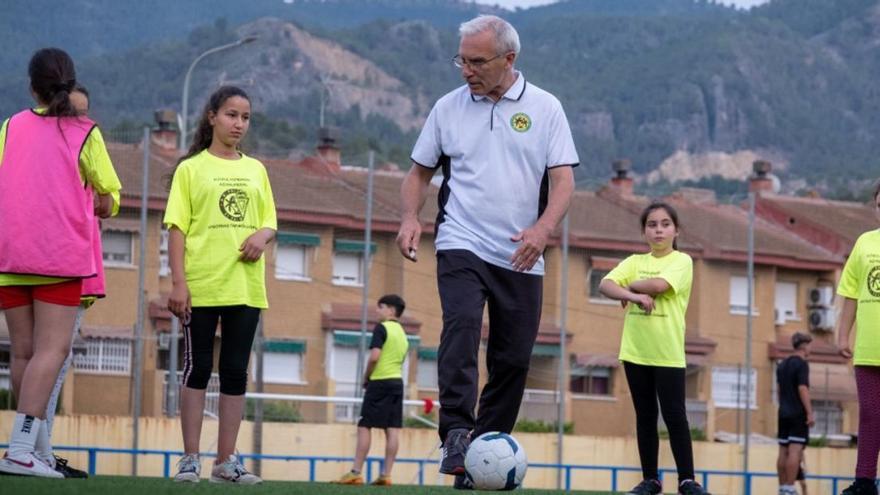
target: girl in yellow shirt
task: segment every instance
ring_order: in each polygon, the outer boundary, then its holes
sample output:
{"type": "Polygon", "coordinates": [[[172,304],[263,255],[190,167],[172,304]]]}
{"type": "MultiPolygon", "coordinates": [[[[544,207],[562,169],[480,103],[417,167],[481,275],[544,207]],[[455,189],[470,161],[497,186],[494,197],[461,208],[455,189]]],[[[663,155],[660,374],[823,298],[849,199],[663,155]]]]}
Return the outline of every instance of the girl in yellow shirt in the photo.
{"type": "MultiPolygon", "coordinates": [[[[853,360],[859,401],[858,451],[854,483],[843,491],[841,495],[877,495],[876,476],[880,451],[880,324],[880,230],[874,229],[861,235],[854,245],[843,270],[837,292],[843,298],[843,307],[837,328],[838,346],[842,355],[853,360]],[[854,322],[857,329],[854,347],[850,343],[850,336],[854,322]]],[[[880,182],[878,182],[873,198],[875,210],[880,218],[880,182]]]]}
{"type": "Polygon", "coordinates": [[[679,478],[678,493],[684,495],[704,495],[708,493],[694,479],[693,453],[685,406],[685,354],[684,350],[685,316],[692,285],[692,260],[687,254],[677,251],[678,215],[670,205],[656,201],[644,209],[640,218],[642,232],[650,248],[650,253],[632,255],[624,260],[601,281],[599,289],[604,296],[620,301],[627,308],[619,358],[623,362],[637,418],[637,438],[644,481],[627,493],[638,495],[653,495],[663,493],[658,473],[659,434],[657,429],[658,415],[658,399],[667,428],[679,478]]]}
{"type": "Polygon", "coordinates": [[[274,200],[265,167],[260,162],[241,153],[239,146],[249,127],[251,108],[248,96],[238,87],[224,86],[212,94],[204,110],[191,147],[174,172],[164,222],[169,230],[169,256],[173,285],[167,307],[184,323],[184,365],[181,392],[181,417],[185,455],[180,461],[175,481],[198,482],[200,477],[199,443],[207,385],[212,372],[214,339],[218,322],[222,325],[219,365],[220,391],[218,454],[211,473],[211,481],[242,484],[261,483],[260,478],[248,472],[234,453],[237,436],[244,408],[248,361],[261,310],[267,308],[264,249],[274,237],[277,226],[274,200]]]}

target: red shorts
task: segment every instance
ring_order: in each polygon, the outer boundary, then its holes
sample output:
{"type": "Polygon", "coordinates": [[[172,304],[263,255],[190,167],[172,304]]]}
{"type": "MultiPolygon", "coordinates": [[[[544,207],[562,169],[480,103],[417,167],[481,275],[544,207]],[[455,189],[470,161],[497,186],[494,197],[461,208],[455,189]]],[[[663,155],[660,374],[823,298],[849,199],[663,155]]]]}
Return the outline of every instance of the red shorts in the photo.
{"type": "Polygon", "coordinates": [[[57,283],[37,285],[0,286],[0,309],[10,309],[23,306],[32,305],[35,300],[63,306],[78,306],[80,302],[82,286],[82,279],[75,279],[57,283]]]}

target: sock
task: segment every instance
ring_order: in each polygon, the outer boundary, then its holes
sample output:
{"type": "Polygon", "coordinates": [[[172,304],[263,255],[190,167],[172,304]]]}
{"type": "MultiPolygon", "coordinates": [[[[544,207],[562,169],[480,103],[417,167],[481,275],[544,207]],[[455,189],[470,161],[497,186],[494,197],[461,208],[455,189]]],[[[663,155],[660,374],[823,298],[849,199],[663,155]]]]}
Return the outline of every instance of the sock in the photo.
{"type": "Polygon", "coordinates": [[[35,447],[35,454],[41,459],[47,462],[50,466],[54,466],[54,457],[49,434],[48,421],[44,420],[42,423],[36,438],[35,447]]]}
{"type": "Polygon", "coordinates": [[[42,422],[41,420],[32,416],[21,413],[16,413],[14,421],[8,451],[9,456],[14,458],[21,457],[34,451],[37,438],[42,422]]]}
{"type": "Polygon", "coordinates": [[[359,470],[351,469],[351,473],[356,475],[360,475],[360,471],[359,470]]]}

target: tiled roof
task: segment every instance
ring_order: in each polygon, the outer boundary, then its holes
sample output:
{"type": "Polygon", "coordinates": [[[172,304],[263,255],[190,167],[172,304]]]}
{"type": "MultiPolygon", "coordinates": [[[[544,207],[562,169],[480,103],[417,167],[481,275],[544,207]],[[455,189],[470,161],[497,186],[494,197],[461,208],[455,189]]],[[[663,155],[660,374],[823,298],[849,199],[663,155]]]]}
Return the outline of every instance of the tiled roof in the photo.
{"type": "MultiPolygon", "coordinates": [[[[362,309],[360,304],[344,303],[331,303],[326,306],[322,312],[322,327],[327,330],[360,330],[361,326],[362,309]]],[[[418,335],[421,329],[422,323],[418,320],[405,315],[398,320],[407,334],[414,335],[418,335]]],[[[367,312],[367,319],[368,331],[372,332],[372,330],[379,321],[379,315],[376,307],[370,306],[367,312]]]]}
{"type": "MultiPolygon", "coordinates": [[[[328,168],[318,159],[311,157],[298,162],[272,159],[265,161],[277,203],[279,220],[328,225],[361,230],[364,224],[367,181],[366,169],[359,167],[328,168]]],[[[622,194],[611,187],[598,192],[576,191],[572,199],[570,225],[572,246],[595,249],[632,252],[645,249],[638,217],[649,198],[622,194]]],[[[748,216],[742,207],[678,195],[667,199],[679,210],[682,228],[678,246],[696,257],[742,262],[746,259],[748,216]]],[[[816,269],[832,269],[843,263],[838,251],[799,237],[775,222],[760,217],[755,226],[756,263],[816,269]]],[[[854,236],[863,231],[867,220],[864,207],[856,208],[850,204],[805,202],[797,198],[776,198],[777,203],[811,218],[832,215],[839,220],[828,222],[843,236],[854,236]]],[[[399,223],[399,189],[406,172],[382,170],[375,172],[374,179],[373,228],[377,231],[395,232],[399,223]]],[[[108,148],[123,184],[123,205],[135,207],[139,205],[143,152],[140,145],[109,143],[108,148]]],[[[176,151],[153,146],[150,164],[150,209],[162,210],[167,196],[166,181],[176,159],[176,151]]],[[[437,185],[432,185],[421,216],[429,235],[437,212],[437,185]]],[[[557,229],[554,244],[558,243],[559,229],[557,229]]]]}
{"type": "MultiPolygon", "coordinates": [[[[696,201],[675,195],[664,199],[677,210],[681,225],[680,248],[695,256],[710,259],[720,259],[740,262],[746,260],[748,249],[748,212],[740,206],[703,201],[696,201]]],[[[832,269],[844,263],[842,257],[822,247],[794,235],[772,222],[759,217],[755,221],[755,263],[805,268],[832,269]]],[[[609,189],[600,192],[599,196],[612,202],[631,213],[634,236],[644,246],[639,230],[637,215],[649,201],[647,197],[621,195],[609,189]]],[[[605,219],[600,221],[604,226],[615,221],[607,217],[616,213],[599,210],[599,214],[589,215],[605,219]]],[[[624,216],[617,212],[617,218],[624,216]]]]}
{"type": "Polygon", "coordinates": [[[820,198],[786,196],[771,194],[760,194],[757,204],[758,213],[783,229],[816,244],[823,246],[836,254],[843,255],[847,254],[860,234],[877,227],[878,223],[874,210],[870,205],[862,203],[837,201],[820,198]]]}
{"type": "MultiPolygon", "coordinates": [[[[300,221],[362,229],[365,220],[367,183],[366,169],[357,167],[345,167],[337,173],[322,169],[316,159],[310,157],[298,162],[274,159],[262,160],[267,169],[275,197],[279,220],[300,221]]],[[[139,207],[142,188],[143,147],[137,144],[107,143],[108,150],[123,186],[122,197],[124,206],[139,207]]],[[[403,172],[378,171],[374,176],[374,193],[373,214],[374,230],[396,231],[399,223],[398,205],[400,184],[404,176],[403,172]]],[[[150,158],[149,190],[150,208],[162,211],[168,196],[167,181],[178,156],[176,151],[152,146],[150,158]]],[[[436,215],[436,187],[432,186],[421,217],[431,226],[436,215]]]]}

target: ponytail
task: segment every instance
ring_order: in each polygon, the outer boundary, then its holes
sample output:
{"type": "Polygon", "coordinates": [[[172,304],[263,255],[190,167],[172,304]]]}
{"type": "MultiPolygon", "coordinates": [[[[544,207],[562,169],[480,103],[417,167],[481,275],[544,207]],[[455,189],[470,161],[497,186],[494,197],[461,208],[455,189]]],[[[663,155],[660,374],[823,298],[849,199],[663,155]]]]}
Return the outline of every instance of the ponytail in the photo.
{"type": "Polygon", "coordinates": [[[30,61],[28,69],[31,87],[42,103],[47,105],[46,115],[60,117],[76,117],[78,113],[70,101],[70,93],[77,87],[76,73],[73,61],[65,51],[57,48],[45,48],[35,52],[30,61]]]}

